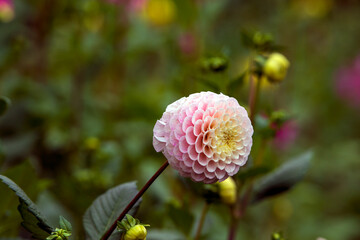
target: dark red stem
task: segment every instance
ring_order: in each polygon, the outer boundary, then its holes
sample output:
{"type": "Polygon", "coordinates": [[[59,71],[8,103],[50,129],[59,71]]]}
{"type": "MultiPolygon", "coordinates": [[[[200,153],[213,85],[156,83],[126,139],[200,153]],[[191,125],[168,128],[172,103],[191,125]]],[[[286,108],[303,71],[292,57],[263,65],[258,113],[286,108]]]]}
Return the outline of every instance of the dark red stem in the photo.
{"type": "Polygon", "coordinates": [[[125,216],[140,198],[150,186],[156,179],[166,168],[169,164],[167,160],[159,169],[146,183],[142,188],[132,200],[126,207],[123,211],[115,221],[112,225],[106,232],[102,237],[101,240],[107,240],[113,232],[115,229],[117,225],[117,222],[122,220],[125,216]]]}

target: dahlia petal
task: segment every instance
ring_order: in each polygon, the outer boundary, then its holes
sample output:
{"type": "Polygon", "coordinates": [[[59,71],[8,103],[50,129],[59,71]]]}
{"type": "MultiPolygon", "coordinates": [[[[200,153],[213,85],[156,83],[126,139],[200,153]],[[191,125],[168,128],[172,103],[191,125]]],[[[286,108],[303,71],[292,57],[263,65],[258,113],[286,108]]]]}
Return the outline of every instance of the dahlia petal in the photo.
{"type": "Polygon", "coordinates": [[[201,153],[203,149],[203,134],[200,134],[197,138],[195,144],[195,148],[198,153],[201,153]]]}
{"type": "Polygon", "coordinates": [[[199,182],[203,181],[206,177],[205,178],[205,174],[201,173],[203,174],[198,174],[194,172],[191,173],[191,178],[195,181],[199,182]]]}
{"type": "Polygon", "coordinates": [[[196,152],[195,147],[194,145],[190,145],[188,149],[188,151],[190,159],[195,160],[199,159],[198,158],[198,155],[200,155],[196,152]]]}
{"type": "Polygon", "coordinates": [[[188,129],[187,127],[186,134],[186,139],[188,143],[192,145],[195,144],[196,139],[196,135],[195,137],[193,130],[193,127],[189,127],[188,129]]]}
{"type": "Polygon", "coordinates": [[[227,164],[225,167],[226,172],[229,172],[227,173],[234,171],[234,170],[236,166],[234,163],[229,163],[231,164],[227,164]]]}
{"type": "Polygon", "coordinates": [[[207,184],[212,184],[217,182],[217,180],[215,177],[211,179],[207,178],[206,178],[202,181],[207,184]]]}
{"type": "Polygon", "coordinates": [[[226,166],[225,162],[223,161],[219,161],[218,163],[218,167],[220,170],[224,170],[226,166]]]}
{"type": "Polygon", "coordinates": [[[166,144],[165,142],[160,141],[154,136],[153,140],[153,144],[154,148],[157,152],[159,152],[163,150],[165,148],[166,144]]]}
{"type": "Polygon", "coordinates": [[[206,177],[212,179],[216,177],[215,172],[210,172],[206,169],[205,169],[204,173],[206,177]]]}
{"type": "Polygon", "coordinates": [[[205,168],[206,167],[201,165],[197,162],[199,161],[194,161],[193,165],[192,167],[195,173],[200,174],[204,172],[205,168]]]}
{"type": "Polygon", "coordinates": [[[196,121],[201,119],[201,121],[204,113],[205,112],[201,109],[200,109],[196,110],[196,111],[192,117],[192,122],[194,125],[196,121]]]}
{"type": "Polygon", "coordinates": [[[226,172],[224,170],[216,169],[215,172],[216,177],[219,179],[221,179],[225,176],[226,172]]]}
{"type": "Polygon", "coordinates": [[[157,121],[154,127],[153,131],[154,135],[161,137],[162,137],[166,136],[164,134],[164,126],[166,125],[165,122],[158,120],[157,121]]]}
{"type": "Polygon", "coordinates": [[[173,146],[177,144],[178,142],[177,138],[175,136],[175,132],[171,132],[170,134],[170,138],[169,141],[173,146]]]}
{"type": "Polygon", "coordinates": [[[229,172],[229,176],[233,176],[234,175],[239,171],[240,167],[239,165],[235,165],[235,169],[231,172],[229,172]]]}
{"type": "Polygon", "coordinates": [[[207,145],[204,145],[203,151],[205,155],[209,158],[211,158],[213,156],[213,152],[211,148],[207,145]]]}
{"type": "Polygon", "coordinates": [[[207,131],[212,120],[212,117],[208,116],[204,119],[203,120],[204,122],[202,126],[202,131],[205,132],[207,131]]]}
{"type": "Polygon", "coordinates": [[[189,117],[186,117],[183,122],[182,124],[182,128],[183,132],[187,132],[186,131],[189,127],[193,126],[191,119],[193,118],[189,117]]]}
{"type": "Polygon", "coordinates": [[[205,166],[207,165],[210,159],[206,157],[207,156],[203,153],[199,153],[198,160],[198,161],[200,165],[205,166]]]}
{"type": "Polygon", "coordinates": [[[207,164],[206,168],[208,171],[209,172],[215,172],[216,168],[217,168],[217,164],[213,161],[209,161],[208,166],[207,164]]]}
{"type": "Polygon", "coordinates": [[[187,156],[185,158],[183,155],[183,160],[184,164],[188,167],[192,167],[194,160],[193,160],[187,156]]]}
{"type": "Polygon", "coordinates": [[[184,136],[182,136],[179,141],[179,148],[182,153],[187,153],[187,152],[189,145],[187,141],[186,142],[186,137],[184,136]]]}
{"type": "Polygon", "coordinates": [[[182,155],[183,153],[179,150],[179,146],[175,146],[173,150],[173,156],[177,158],[178,160],[182,160],[182,155]]]}
{"type": "Polygon", "coordinates": [[[194,125],[194,135],[197,136],[202,132],[202,129],[203,121],[200,119],[196,121],[194,125]]]}

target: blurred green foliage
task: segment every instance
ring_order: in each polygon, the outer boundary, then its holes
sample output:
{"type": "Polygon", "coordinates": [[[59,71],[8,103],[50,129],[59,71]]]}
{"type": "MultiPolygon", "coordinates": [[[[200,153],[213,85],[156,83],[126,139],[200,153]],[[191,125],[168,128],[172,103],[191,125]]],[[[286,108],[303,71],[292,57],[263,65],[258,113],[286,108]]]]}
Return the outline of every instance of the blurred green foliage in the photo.
{"type": "MultiPolygon", "coordinates": [[[[57,226],[58,216],[63,215],[72,223],[74,235],[84,236],[81,226],[84,212],[96,197],[111,187],[127,181],[137,180],[140,187],[164,161],[162,154],[156,154],[152,147],[152,128],[168,104],[181,97],[194,92],[209,90],[228,94],[238,99],[242,105],[246,105],[248,96],[248,80],[244,72],[248,64],[248,58],[259,45],[249,45],[244,33],[263,31],[263,35],[255,34],[257,42],[265,43],[266,48],[281,49],[291,62],[288,78],[278,85],[264,84],[259,109],[259,128],[264,131],[255,132],[253,152],[257,152],[262,146],[260,139],[265,135],[274,137],[274,129],[269,128],[273,111],[282,110],[296,122],[297,137],[280,148],[271,137],[264,154],[265,169],[258,170],[263,173],[309,148],[314,150],[314,160],[305,181],[288,193],[264,202],[249,210],[239,225],[238,239],[269,239],[272,233],[282,230],[286,239],[299,240],[322,237],[334,240],[355,240],[360,238],[359,184],[360,180],[360,111],[344,104],[335,94],[334,82],[339,68],[350,63],[360,52],[360,21],[360,3],[353,0],[332,0],[248,1],[174,0],[174,14],[160,25],[155,23],[145,11],[131,5],[129,1],[94,0],[60,1],[20,0],[14,2],[15,19],[0,24],[0,96],[6,96],[12,103],[0,118],[0,173],[13,179],[39,206],[53,226],[57,226]]],[[[141,221],[151,224],[148,239],[185,239],[184,235],[193,235],[195,231],[188,223],[198,221],[203,203],[196,184],[179,177],[175,171],[168,168],[145,195],[137,216],[141,221]],[[179,228],[179,220],[176,216],[188,222],[179,228]]],[[[21,219],[16,209],[18,202],[16,196],[0,183],[0,237],[27,236],[20,227],[21,219]]],[[[225,206],[213,205],[206,219],[203,231],[207,240],[226,239],[230,219],[225,206]]]]}

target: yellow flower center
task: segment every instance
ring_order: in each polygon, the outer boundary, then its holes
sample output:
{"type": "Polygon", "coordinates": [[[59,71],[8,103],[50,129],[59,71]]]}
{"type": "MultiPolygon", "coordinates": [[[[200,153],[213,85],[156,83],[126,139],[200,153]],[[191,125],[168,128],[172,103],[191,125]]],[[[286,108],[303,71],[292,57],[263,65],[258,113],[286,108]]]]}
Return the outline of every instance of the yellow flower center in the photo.
{"type": "Polygon", "coordinates": [[[234,150],[236,150],[236,144],[238,137],[238,135],[234,128],[230,126],[223,126],[216,130],[215,133],[215,150],[216,148],[218,154],[224,154],[227,156],[231,155],[234,150]]]}

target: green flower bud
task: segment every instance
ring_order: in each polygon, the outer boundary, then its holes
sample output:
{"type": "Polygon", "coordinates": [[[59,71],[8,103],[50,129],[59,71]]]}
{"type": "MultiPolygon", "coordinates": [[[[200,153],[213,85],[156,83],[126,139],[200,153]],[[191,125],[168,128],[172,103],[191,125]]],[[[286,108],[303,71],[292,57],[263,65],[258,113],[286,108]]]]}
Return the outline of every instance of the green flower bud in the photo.
{"type": "Polygon", "coordinates": [[[63,229],[56,228],[54,232],[50,233],[52,234],[45,239],[50,240],[55,240],[53,239],[60,240],[66,240],[71,236],[71,232],[63,229]]]}
{"type": "Polygon", "coordinates": [[[220,57],[213,57],[205,59],[201,62],[201,66],[203,70],[211,72],[222,72],[227,69],[228,65],[228,61],[224,58],[220,57]]]}
{"type": "Polygon", "coordinates": [[[147,232],[146,228],[142,225],[136,225],[127,230],[124,236],[124,240],[146,240],[147,232]]]}
{"type": "Polygon", "coordinates": [[[283,55],[279,53],[272,53],[268,58],[266,61],[264,65],[263,72],[270,82],[281,82],[285,77],[287,73],[287,70],[290,65],[290,64],[287,58],[283,55]]]}
{"type": "Polygon", "coordinates": [[[227,179],[223,181],[218,183],[219,189],[219,194],[222,201],[223,202],[230,205],[234,204],[236,201],[237,190],[235,181],[230,177],[227,178],[227,179]]]}
{"type": "Polygon", "coordinates": [[[117,221],[117,228],[122,234],[121,240],[146,240],[146,238],[147,232],[145,227],[151,226],[147,224],[141,224],[139,220],[134,218],[130,215],[126,213],[126,218],[125,218],[121,221],[117,221]]]}

